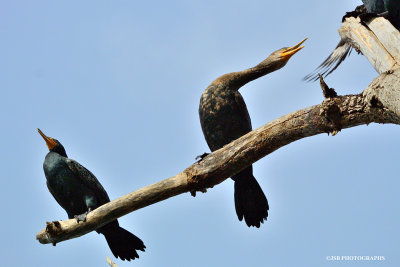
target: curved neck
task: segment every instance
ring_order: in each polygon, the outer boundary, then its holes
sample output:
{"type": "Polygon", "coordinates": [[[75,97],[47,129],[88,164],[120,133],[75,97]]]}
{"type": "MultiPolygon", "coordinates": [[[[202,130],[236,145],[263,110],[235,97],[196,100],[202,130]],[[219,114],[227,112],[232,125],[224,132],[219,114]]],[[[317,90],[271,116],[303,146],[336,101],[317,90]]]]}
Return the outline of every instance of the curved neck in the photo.
{"type": "Polygon", "coordinates": [[[225,86],[229,90],[234,90],[236,91],[249,82],[250,82],[272,72],[280,68],[279,64],[272,64],[268,58],[254,67],[241,71],[229,73],[221,76],[214,81],[213,84],[217,84],[225,86]]]}

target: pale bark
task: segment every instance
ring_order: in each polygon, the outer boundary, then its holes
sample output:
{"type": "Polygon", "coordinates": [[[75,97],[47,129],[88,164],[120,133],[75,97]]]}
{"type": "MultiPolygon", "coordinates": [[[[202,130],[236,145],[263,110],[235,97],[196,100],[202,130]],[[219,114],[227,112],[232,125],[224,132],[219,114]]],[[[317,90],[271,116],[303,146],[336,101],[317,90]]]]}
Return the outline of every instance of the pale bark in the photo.
{"type": "Polygon", "coordinates": [[[118,267],[116,263],[115,263],[108,257],[106,257],[106,262],[112,267],[118,267]]]}
{"type": "Polygon", "coordinates": [[[364,27],[360,22],[359,18],[347,18],[339,30],[339,33],[342,39],[349,41],[356,50],[364,55],[379,74],[381,74],[387,71],[395,68],[399,66],[400,56],[397,45],[400,44],[400,34],[385,18],[377,18],[368,23],[368,28],[364,27]]]}
{"type": "MultiPolygon", "coordinates": [[[[136,210],[185,192],[203,191],[220,183],[246,167],[283,146],[300,139],[322,133],[330,133],[339,131],[343,129],[373,122],[400,124],[400,70],[391,68],[398,66],[397,60],[399,56],[393,54],[396,49],[392,49],[390,53],[385,47],[391,47],[386,44],[381,44],[374,33],[362,26],[355,20],[349,20],[342,25],[341,33],[346,34],[361,49],[381,75],[376,78],[361,94],[341,96],[324,100],[321,104],[299,110],[274,120],[266,124],[210,154],[202,160],[193,164],[177,175],[130,193],[104,205],[89,213],[85,223],[77,223],[74,219],[49,223],[46,228],[36,235],[40,243],[56,243],[83,235],[111,221],[136,210]],[[385,71],[392,70],[390,74],[385,71]]],[[[385,25],[380,25],[382,31],[386,29],[385,25]]],[[[387,25],[386,21],[379,19],[382,23],[387,25]]],[[[400,40],[396,45],[400,46],[400,40]]]]}

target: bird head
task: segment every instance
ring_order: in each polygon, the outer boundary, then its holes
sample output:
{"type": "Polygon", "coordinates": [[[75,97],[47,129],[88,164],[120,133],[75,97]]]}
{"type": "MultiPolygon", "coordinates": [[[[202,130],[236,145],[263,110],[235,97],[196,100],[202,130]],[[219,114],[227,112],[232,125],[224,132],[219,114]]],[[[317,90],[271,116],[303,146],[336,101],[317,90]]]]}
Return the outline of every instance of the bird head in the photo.
{"type": "Polygon", "coordinates": [[[272,69],[277,70],[285,66],[291,57],[303,48],[305,46],[300,46],[308,39],[306,38],[294,46],[290,47],[284,47],[272,53],[269,57],[259,64],[272,69]]]}
{"type": "Polygon", "coordinates": [[[45,141],[49,151],[58,153],[59,154],[62,156],[67,157],[66,151],[65,150],[63,146],[58,140],[47,136],[38,128],[39,129],[37,129],[39,133],[45,141]]]}

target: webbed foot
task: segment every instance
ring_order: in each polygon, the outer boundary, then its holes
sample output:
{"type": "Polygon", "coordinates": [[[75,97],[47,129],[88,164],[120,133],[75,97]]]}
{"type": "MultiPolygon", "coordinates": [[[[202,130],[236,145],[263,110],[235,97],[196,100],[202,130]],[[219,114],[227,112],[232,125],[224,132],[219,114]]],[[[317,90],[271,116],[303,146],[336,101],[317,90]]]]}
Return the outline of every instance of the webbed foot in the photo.
{"type": "Polygon", "coordinates": [[[378,17],[382,17],[387,18],[388,14],[387,10],[386,12],[380,13],[364,13],[359,15],[360,20],[363,25],[366,26],[367,26],[366,23],[367,23],[373,19],[378,17]]]}
{"type": "Polygon", "coordinates": [[[89,207],[88,211],[85,212],[85,213],[78,215],[74,215],[75,220],[76,218],[77,223],[82,222],[86,222],[86,219],[88,214],[91,210],[89,207]]]}
{"type": "Polygon", "coordinates": [[[363,13],[365,14],[360,14],[359,17],[362,23],[365,24],[374,18],[378,17],[379,15],[376,13],[363,13]]]}
{"type": "Polygon", "coordinates": [[[86,212],[84,213],[79,215],[75,215],[74,218],[76,219],[77,223],[82,222],[86,222],[86,219],[88,212],[86,212]]]}
{"type": "Polygon", "coordinates": [[[346,12],[346,13],[342,18],[342,23],[344,22],[346,18],[352,17],[356,18],[360,16],[362,14],[367,13],[367,10],[364,5],[359,5],[361,6],[357,6],[355,10],[350,12],[346,12]]]}

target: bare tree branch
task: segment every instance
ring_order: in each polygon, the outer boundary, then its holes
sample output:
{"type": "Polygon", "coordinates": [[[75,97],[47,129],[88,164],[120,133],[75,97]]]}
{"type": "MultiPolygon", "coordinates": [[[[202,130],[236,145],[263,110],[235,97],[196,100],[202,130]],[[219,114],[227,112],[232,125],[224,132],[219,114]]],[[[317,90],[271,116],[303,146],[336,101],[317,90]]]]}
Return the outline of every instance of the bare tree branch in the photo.
{"type": "Polygon", "coordinates": [[[118,267],[116,263],[115,263],[108,257],[106,257],[106,260],[108,264],[112,267],[118,267]]]}
{"type": "Polygon", "coordinates": [[[400,33],[392,26],[390,22],[383,18],[378,18],[374,19],[368,23],[368,28],[364,27],[360,22],[359,18],[353,18],[351,17],[346,19],[339,31],[341,38],[350,42],[355,49],[363,54],[374,68],[380,74],[400,66],[399,64],[400,56],[398,45],[400,42],[400,33]]]}
{"type": "MultiPolygon", "coordinates": [[[[335,97],[325,99],[321,104],[299,110],[274,120],[253,131],[210,154],[200,161],[195,163],[177,175],[130,193],[104,205],[89,213],[85,223],[78,223],[73,219],[48,223],[46,229],[38,233],[36,237],[43,244],[56,243],[83,235],[107,223],[133,211],[186,192],[203,191],[220,183],[263,157],[284,146],[297,140],[322,133],[336,133],[343,129],[373,122],[380,123],[389,123],[400,124],[400,70],[396,69],[389,72],[384,72],[378,77],[360,94],[335,97]]],[[[370,31],[370,38],[376,38],[370,31]]],[[[347,27],[356,22],[346,23],[347,27]]],[[[359,29],[358,22],[354,28],[359,29]]],[[[381,52],[381,46],[377,46],[381,52]]]]}

